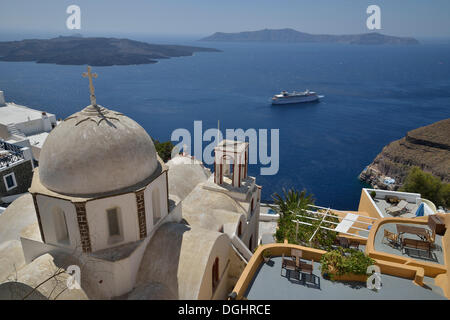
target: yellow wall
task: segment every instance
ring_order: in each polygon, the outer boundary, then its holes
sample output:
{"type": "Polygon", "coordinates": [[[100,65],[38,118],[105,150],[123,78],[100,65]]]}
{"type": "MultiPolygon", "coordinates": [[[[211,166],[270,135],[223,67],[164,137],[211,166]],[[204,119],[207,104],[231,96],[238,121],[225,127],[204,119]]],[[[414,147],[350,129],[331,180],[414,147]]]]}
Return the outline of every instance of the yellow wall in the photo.
{"type": "Polygon", "coordinates": [[[361,195],[359,204],[358,211],[362,212],[366,212],[370,217],[379,218],[381,218],[379,214],[373,204],[370,195],[368,195],[362,188],[361,193],[361,195]]]}

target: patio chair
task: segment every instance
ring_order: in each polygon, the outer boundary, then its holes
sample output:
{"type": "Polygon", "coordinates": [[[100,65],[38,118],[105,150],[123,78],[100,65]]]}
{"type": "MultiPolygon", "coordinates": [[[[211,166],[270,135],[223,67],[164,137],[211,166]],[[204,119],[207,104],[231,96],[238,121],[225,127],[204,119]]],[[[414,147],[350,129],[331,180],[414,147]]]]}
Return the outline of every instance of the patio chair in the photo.
{"type": "Polygon", "coordinates": [[[302,280],[305,285],[307,281],[306,277],[307,275],[309,279],[308,282],[312,284],[313,284],[313,286],[320,289],[320,277],[315,276],[313,272],[314,270],[314,260],[311,260],[311,263],[303,262],[300,263],[300,272],[302,275],[302,280]]]}
{"type": "Polygon", "coordinates": [[[433,245],[435,242],[436,234],[434,229],[431,233],[429,232],[427,232],[426,241],[433,245]]]}
{"type": "Polygon", "coordinates": [[[345,237],[338,237],[339,245],[344,248],[349,248],[350,244],[349,239],[345,237]]]}
{"type": "Polygon", "coordinates": [[[397,205],[393,206],[390,207],[386,209],[386,212],[394,216],[397,216],[404,213],[408,211],[407,207],[408,203],[407,201],[403,200],[401,200],[397,205]]]}
{"type": "Polygon", "coordinates": [[[353,248],[354,249],[359,250],[359,247],[360,243],[358,241],[354,240],[353,241],[349,241],[349,248],[353,248]]]}
{"type": "Polygon", "coordinates": [[[385,229],[384,231],[384,235],[383,240],[386,239],[389,245],[396,247],[400,246],[400,242],[399,235],[395,233],[389,231],[385,229]]]}
{"type": "Polygon", "coordinates": [[[313,272],[314,264],[314,260],[311,260],[311,264],[306,262],[300,262],[300,270],[302,273],[306,273],[311,275],[313,272]]]}
{"type": "Polygon", "coordinates": [[[395,196],[386,195],[385,197],[385,201],[392,204],[398,204],[399,202],[399,198],[395,196]]]}
{"type": "Polygon", "coordinates": [[[292,271],[296,271],[297,269],[296,262],[289,258],[285,258],[284,253],[282,255],[282,265],[280,274],[282,275],[282,270],[285,269],[286,271],[286,275],[289,279],[290,277],[290,272],[292,271]]]}

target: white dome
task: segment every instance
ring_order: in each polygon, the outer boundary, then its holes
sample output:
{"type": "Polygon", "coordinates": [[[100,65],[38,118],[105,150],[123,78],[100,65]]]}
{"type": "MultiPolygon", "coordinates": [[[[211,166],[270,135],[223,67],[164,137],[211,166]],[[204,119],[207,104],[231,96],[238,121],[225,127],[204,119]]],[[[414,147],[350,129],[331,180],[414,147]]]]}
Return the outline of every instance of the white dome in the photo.
{"type": "Polygon", "coordinates": [[[59,193],[75,195],[98,194],[109,192],[132,186],[150,177],[158,167],[158,162],[155,148],[152,140],[145,130],[133,120],[120,113],[109,110],[100,106],[89,106],[81,111],[69,117],[52,130],[45,142],[40,153],[39,174],[41,183],[51,190],[59,193]]]}

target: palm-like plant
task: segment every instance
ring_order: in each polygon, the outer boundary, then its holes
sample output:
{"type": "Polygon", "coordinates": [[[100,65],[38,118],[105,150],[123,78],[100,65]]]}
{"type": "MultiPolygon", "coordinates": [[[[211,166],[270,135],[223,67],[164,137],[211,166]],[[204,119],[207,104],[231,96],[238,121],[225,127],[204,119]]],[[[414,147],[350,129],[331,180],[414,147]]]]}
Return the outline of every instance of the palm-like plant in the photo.
{"type": "Polygon", "coordinates": [[[270,207],[282,216],[288,215],[307,209],[309,204],[314,204],[313,194],[307,194],[306,190],[299,191],[292,188],[288,190],[283,188],[283,195],[276,193],[271,196],[274,202],[274,205],[270,207]]]}
{"type": "MultiPolygon", "coordinates": [[[[283,196],[275,192],[272,196],[274,202],[271,208],[276,212],[280,214],[280,218],[278,222],[278,229],[276,233],[277,241],[282,242],[285,238],[291,243],[297,243],[298,241],[295,236],[296,232],[296,225],[291,221],[295,215],[308,208],[308,205],[314,203],[313,194],[307,194],[306,190],[299,191],[294,189],[287,190],[283,189],[283,196]]],[[[308,226],[305,226],[299,230],[298,238],[302,239],[306,239],[312,228],[308,226]]],[[[296,217],[296,219],[304,220],[306,218],[300,218],[296,217]]]]}

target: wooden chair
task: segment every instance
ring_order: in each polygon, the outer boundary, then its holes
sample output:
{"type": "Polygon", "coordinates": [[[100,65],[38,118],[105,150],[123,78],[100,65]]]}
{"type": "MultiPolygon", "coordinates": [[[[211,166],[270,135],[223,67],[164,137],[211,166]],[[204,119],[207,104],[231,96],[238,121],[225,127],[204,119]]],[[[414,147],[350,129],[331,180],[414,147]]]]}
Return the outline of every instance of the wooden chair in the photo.
{"type": "Polygon", "coordinates": [[[286,271],[286,275],[289,279],[290,277],[290,272],[292,271],[296,271],[297,269],[296,263],[294,260],[285,258],[284,253],[282,255],[282,266],[280,275],[281,274],[282,276],[282,270],[285,269],[286,271]]]}
{"type": "Polygon", "coordinates": [[[359,245],[361,244],[357,241],[353,240],[354,241],[349,241],[349,248],[353,248],[354,249],[359,250],[359,245]]]}
{"type": "Polygon", "coordinates": [[[434,229],[432,232],[433,233],[427,232],[426,240],[428,240],[426,241],[433,245],[435,242],[436,234],[434,229]]]}
{"type": "Polygon", "coordinates": [[[400,242],[399,235],[395,233],[389,231],[385,229],[384,231],[384,235],[383,240],[386,239],[389,245],[396,247],[400,246],[400,242]]]}
{"type": "Polygon", "coordinates": [[[302,275],[303,282],[305,285],[307,281],[305,276],[309,274],[309,280],[308,282],[313,284],[316,287],[320,288],[320,277],[318,277],[313,274],[314,268],[314,260],[311,260],[311,263],[303,262],[300,263],[300,272],[302,275]]]}
{"type": "Polygon", "coordinates": [[[314,262],[314,260],[311,260],[311,264],[306,262],[300,262],[300,271],[303,273],[313,274],[314,262]]]}
{"type": "Polygon", "coordinates": [[[348,238],[344,237],[340,237],[338,238],[339,240],[339,245],[344,248],[349,248],[350,243],[348,238]]]}

